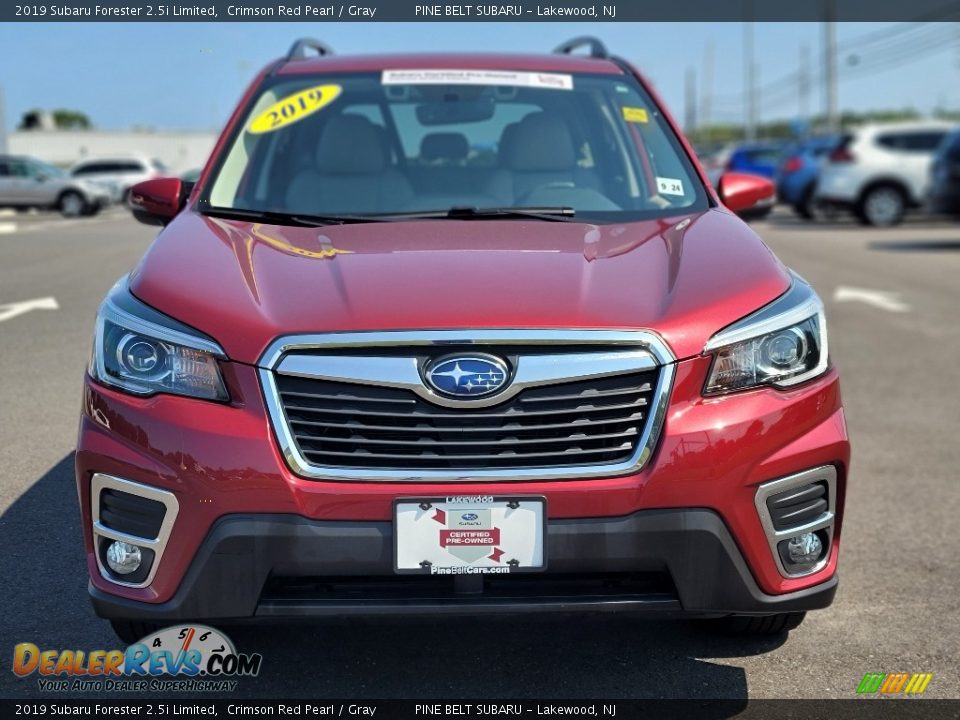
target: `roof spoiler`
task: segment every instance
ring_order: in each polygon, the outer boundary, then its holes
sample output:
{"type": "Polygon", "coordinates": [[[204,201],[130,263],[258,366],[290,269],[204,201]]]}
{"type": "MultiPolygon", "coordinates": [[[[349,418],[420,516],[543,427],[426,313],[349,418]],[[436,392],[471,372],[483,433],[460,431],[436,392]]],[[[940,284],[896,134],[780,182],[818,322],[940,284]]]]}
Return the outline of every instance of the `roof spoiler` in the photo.
{"type": "Polygon", "coordinates": [[[605,44],[597,38],[592,36],[579,36],[561,44],[554,49],[552,53],[561,54],[573,54],[574,51],[582,47],[589,47],[590,51],[589,56],[595,58],[608,59],[610,56],[605,44]]]}

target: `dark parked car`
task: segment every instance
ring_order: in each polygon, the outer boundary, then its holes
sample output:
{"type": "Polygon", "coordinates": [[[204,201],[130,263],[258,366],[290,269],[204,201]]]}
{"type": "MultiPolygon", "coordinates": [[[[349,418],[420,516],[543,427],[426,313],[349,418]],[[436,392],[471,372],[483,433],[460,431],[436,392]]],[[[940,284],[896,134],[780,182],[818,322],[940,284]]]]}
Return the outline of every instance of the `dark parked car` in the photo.
{"type": "Polygon", "coordinates": [[[949,214],[960,218],[960,127],[946,137],[940,145],[931,168],[930,207],[933,212],[949,214]]]}

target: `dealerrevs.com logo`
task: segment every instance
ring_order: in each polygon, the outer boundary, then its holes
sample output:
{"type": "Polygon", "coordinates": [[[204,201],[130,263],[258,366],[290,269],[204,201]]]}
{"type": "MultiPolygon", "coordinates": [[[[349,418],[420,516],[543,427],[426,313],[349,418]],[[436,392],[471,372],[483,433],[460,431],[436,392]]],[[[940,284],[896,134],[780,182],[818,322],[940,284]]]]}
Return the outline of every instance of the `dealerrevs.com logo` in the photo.
{"type": "Polygon", "coordinates": [[[262,661],[261,654],[238,653],[232,641],[220,631],[204,625],[183,625],[169,627],[147,636],[123,650],[116,649],[106,650],[41,649],[33,643],[20,643],[14,647],[12,672],[24,679],[36,675],[39,689],[48,692],[157,691],[195,692],[199,691],[226,692],[236,690],[239,676],[253,677],[259,673],[262,661]]]}

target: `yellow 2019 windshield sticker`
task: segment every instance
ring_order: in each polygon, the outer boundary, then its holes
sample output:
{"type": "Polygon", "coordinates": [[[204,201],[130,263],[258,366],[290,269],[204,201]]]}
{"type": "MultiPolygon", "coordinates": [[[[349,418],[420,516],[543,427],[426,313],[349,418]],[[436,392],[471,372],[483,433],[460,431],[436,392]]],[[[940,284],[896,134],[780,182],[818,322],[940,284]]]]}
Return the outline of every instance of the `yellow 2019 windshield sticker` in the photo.
{"type": "Polygon", "coordinates": [[[267,108],[256,117],[248,126],[248,132],[255,134],[271,132],[301,120],[331,104],[341,93],[343,88],[339,85],[326,84],[312,87],[283,98],[267,108]]]}
{"type": "Polygon", "coordinates": [[[628,122],[641,123],[647,123],[649,119],[647,111],[645,108],[622,106],[622,112],[624,120],[628,122]]]}

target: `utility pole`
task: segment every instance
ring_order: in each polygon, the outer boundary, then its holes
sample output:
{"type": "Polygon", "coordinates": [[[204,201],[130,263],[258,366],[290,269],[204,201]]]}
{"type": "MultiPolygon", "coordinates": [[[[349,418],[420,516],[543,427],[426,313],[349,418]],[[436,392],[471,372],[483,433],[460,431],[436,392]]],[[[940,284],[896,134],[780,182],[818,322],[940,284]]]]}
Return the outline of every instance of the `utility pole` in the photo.
{"type": "Polygon", "coordinates": [[[703,130],[703,136],[700,141],[707,146],[710,141],[709,134],[711,109],[714,51],[714,44],[712,39],[708,39],[705,49],[701,86],[700,123],[703,130]]]}
{"type": "Polygon", "coordinates": [[[832,133],[838,131],[837,105],[838,101],[835,24],[834,20],[835,14],[835,0],[825,0],[825,19],[823,23],[824,78],[824,96],[827,130],[832,133]]]}
{"type": "Polygon", "coordinates": [[[752,16],[752,0],[744,0],[744,12],[745,20],[743,24],[744,38],[744,50],[745,88],[746,108],[745,112],[746,120],[746,134],[747,140],[754,140],[756,136],[756,124],[755,71],[752,16]]]}
{"type": "Polygon", "coordinates": [[[800,66],[799,75],[798,118],[802,121],[806,122],[808,120],[810,111],[809,104],[810,80],[810,47],[805,43],[800,46],[800,66]]]}
{"type": "Polygon", "coordinates": [[[3,89],[0,85],[0,153],[7,153],[8,149],[5,116],[5,107],[3,89]]]}
{"type": "Polygon", "coordinates": [[[696,91],[696,72],[694,67],[688,67],[685,76],[685,133],[690,136],[695,132],[697,124],[696,91]]]}

